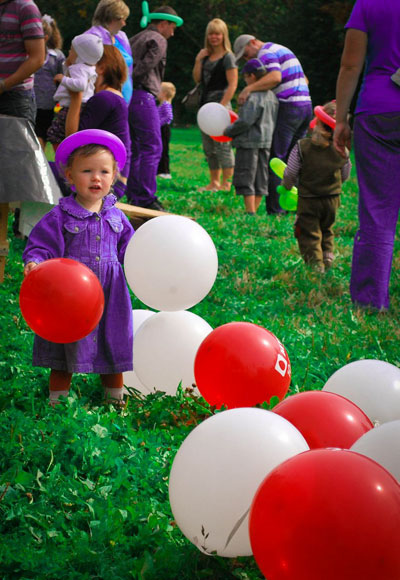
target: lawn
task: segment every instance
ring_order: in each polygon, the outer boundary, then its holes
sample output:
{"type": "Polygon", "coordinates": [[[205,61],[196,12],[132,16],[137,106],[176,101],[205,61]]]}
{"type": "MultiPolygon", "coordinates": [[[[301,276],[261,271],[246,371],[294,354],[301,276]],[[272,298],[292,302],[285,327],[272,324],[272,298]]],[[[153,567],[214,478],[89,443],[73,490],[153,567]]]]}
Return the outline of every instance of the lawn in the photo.
{"type": "MultiPolygon", "coordinates": [[[[262,579],[252,558],[226,559],[206,556],[185,539],[174,523],[168,500],[168,475],[176,450],[193,427],[213,412],[206,403],[179,391],[175,398],[156,393],[145,398],[134,393],[123,413],[101,405],[101,388],[97,376],[75,376],[70,398],[53,411],[47,404],[47,370],[30,366],[33,336],[21,316],[17,300],[22,277],[21,256],[25,242],[12,238],[10,217],[10,251],[5,280],[0,287],[1,302],[0,327],[2,342],[0,408],[0,527],[0,575],[3,580],[79,579],[128,580],[262,579]]],[[[294,215],[267,216],[262,205],[256,217],[244,215],[242,203],[232,192],[200,193],[198,187],[207,184],[207,171],[197,129],[173,129],[171,151],[172,180],[159,180],[159,197],[169,211],[193,217],[210,233],[219,254],[218,278],[208,296],[191,310],[215,327],[231,321],[249,321],[263,326],[276,334],[288,351],[292,366],[291,392],[322,388],[329,375],[347,363],[364,358],[381,359],[399,366],[399,245],[397,241],[391,283],[392,306],[388,314],[359,313],[352,308],[348,290],[353,237],[357,226],[357,185],[354,168],[349,182],[345,184],[336,227],[336,259],[333,269],[323,276],[303,266],[293,234],[294,215]]],[[[133,296],[132,308],[148,308],[133,296]]]]}

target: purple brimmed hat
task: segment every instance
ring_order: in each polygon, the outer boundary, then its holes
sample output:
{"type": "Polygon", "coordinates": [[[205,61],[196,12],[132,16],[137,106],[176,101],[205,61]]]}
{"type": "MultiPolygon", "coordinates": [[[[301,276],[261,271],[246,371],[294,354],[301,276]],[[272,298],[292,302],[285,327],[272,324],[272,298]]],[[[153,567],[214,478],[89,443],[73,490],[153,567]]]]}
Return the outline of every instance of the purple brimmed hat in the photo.
{"type": "Polygon", "coordinates": [[[266,69],[265,65],[263,64],[261,60],[257,58],[253,58],[253,59],[248,60],[241,70],[242,74],[249,74],[253,73],[257,71],[265,71],[266,69]]]}
{"type": "Polygon", "coordinates": [[[75,133],[63,140],[58,147],[55,154],[55,162],[59,171],[63,172],[69,158],[73,151],[80,147],[91,144],[104,146],[111,151],[116,161],[119,170],[121,171],[125,165],[127,156],[126,148],[121,140],[117,136],[110,132],[98,129],[86,129],[75,133]]]}

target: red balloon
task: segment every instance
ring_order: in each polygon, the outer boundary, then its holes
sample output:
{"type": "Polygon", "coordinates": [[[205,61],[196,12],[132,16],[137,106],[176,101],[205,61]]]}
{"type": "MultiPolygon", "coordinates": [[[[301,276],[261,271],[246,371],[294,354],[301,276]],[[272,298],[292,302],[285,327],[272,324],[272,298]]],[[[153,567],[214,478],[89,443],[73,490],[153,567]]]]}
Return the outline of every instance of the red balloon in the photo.
{"type": "Polygon", "coordinates": [[[353,402],[340,395],[323,391],[310,391],[296,394],[288,397],[273,408],[273,411],[289,421],[300,431],[311,449],[317,448],[336,447],[348,449],[365,433],[374,427],[367,415],[353,402]]]}
{"type": "Polygon", "coordinates": [[[42,338],[57,343],[67,343],[74,342],[88,335],[97,325],[102,315],[104,307],[104,294],[99,280],[92,270],[80,262],[65,258],[57,258],[45,261],[37,266],[27,275],[22,284],[20,292],[20,306],[22,314],[29,327],[42,338]]]}
{"type": "Polygon", "coordinates": [[[398,580],[400,576],[399,526],[400,518],[400,486],[393,476],[380,465],[369,458],[347,450],[318,449],[301,453],[280,464],[268,474],[256,492],[249,515],[249,534],[254,557],[261,571],[268,580],[398,580]]]}
{"type": "Polygon", "coordinates": [[[195,380],[200,392],[210,405],[220,407],[224,405],[229,408],[242,407],[250,407],[262,402],[270,400],[273,395],[282,399],[286,394],[290,384],[291,376],[291,368],[289,358],[284,347],[273,333],[260,326],[246,322],[232,322],[216,328],[203,340],[197,352],[194,365],[195,380]]]}
{"type": "MultiPolygon", "coordinates": [[[[220,136],[211,136],[212,139],[218,142],[227,142],[232,141],[232,138],[227,136],[222,135],[220,136]]],[[[230,121],[232,123],[234,123],[238,118],[238,116],[234,111],[230,110],[229,109],[230,121]]]]}

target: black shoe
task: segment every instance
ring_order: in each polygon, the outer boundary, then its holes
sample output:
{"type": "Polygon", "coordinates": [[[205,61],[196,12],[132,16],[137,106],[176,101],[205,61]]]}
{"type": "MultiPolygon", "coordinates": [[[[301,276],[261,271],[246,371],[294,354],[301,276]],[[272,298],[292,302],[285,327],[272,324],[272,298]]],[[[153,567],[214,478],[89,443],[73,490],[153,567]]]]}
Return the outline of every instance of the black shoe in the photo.
{"type": "Polygon", "coordinates": [[[161,202],[157,200],[154,200],[151,204],[146,206],[146,209],[151,209],[161,211],[165,211],[165,209],[161,202]]]}

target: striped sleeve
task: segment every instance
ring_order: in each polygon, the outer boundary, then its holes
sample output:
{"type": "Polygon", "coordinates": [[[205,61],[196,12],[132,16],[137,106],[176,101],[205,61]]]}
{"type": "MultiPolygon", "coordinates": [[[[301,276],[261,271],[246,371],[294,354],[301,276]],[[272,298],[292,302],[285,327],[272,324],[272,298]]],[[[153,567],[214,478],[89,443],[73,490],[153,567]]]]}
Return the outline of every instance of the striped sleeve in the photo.
{"type": "Polygon", "coordinates": [[[299,147],[297,142],[291,151],[288,159],[287,166],[284,172],[282,183],[286,189],[290,190],[294,185],[297,185],[298,179],[299,174],[302,166],[299,147]]]}
{"type": "Polygon", "coordinates": [[[20,13],[20,28],[22,37],[24,40],[33,39],[44,38],[43,28],[42,25],[41,14],[38,8],[34,2],[30,1],[24,3],[20,13]]]}

